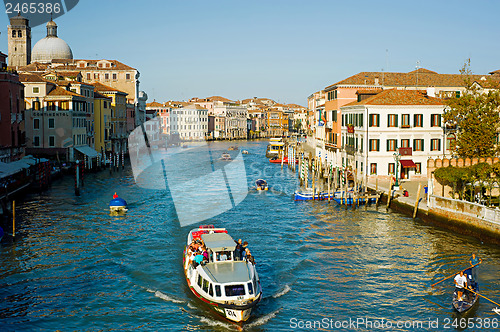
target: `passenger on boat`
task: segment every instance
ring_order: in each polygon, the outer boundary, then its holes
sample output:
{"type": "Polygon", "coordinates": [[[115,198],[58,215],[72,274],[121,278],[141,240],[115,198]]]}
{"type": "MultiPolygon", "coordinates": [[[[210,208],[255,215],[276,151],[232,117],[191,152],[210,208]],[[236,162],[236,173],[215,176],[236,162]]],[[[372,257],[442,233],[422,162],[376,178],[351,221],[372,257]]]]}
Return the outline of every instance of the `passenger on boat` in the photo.
{"type": "Polygon", "coordinates": [[[464,288],[468,287],[467,286],[467,279],[464,275],[463,271],[459,271],[461,272],[455,276],[454,280],[456,287],[455,291],[457,292],[457,297],[458,301],[463,301],[462,294],[463,296],[464,288]]]}
{"type": "Polygon", "coordinates": [[[243,260],[243,258],[245,254],[246,250],[248,246],[248,242],[246,241],[244,241],[242,247],[240,254],[240,260],[243,260]]]}
{"type": "Polygon", "coordinates": [[[472,275],[475,281],[476,279],[477,281],[477,266],[473,267],[472,266],[483,263],[482,262],[482,259],[478,257],[476,257],[475,253],[472,253],[471,259],[470,260],[470,264],[472,268],[471,271],[472,271],[472,275]]]}
{"type": "Polygon", "coordinates": [[[254,265],[255,265],[255,261],[248,247],[247,249],[246,247],[245,252],[246,256],[246,260],[254,265]]]}
{"type": "Polygon", "coordinates": [[[242,260],[241,258],[243,249],[242,244],[242,239],[238,239],[238,241],[235,241],[236,245],[234,253],[234,256],[235,260],[242,260]]]}

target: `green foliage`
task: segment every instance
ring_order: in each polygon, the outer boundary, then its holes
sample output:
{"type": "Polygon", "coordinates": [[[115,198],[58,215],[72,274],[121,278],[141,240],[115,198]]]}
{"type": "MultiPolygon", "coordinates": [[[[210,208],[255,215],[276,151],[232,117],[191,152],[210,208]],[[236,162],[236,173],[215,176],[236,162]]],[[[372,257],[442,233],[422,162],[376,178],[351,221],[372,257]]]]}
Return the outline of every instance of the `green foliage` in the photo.
{"type": "Polygon", "coordinates": [[[459,97],[452,98],[446,101],[448,107],[445,111],[443,117],[445,122],[452,126],[458,125],[456,146],[457,146],[455,153],[462,157],[467,157],[471,158],[476,157],[492,157],[498,154],[499,150],[496,143],[497,135],[497,131],[500,127],[500,120],[498,111],[500,104],[500,92],[498,82],[490,81],[481,81],[481,85],[485,86],[491,89],[487,92],[481,91],[479,87],[472,80],[470,68],[470,60],[467,61],[461,71],[464,78],[466,89],[465,93],[459,97]]]}
{"type": "MultiPolygon", "coordinates": [[[[500,183],[500,163],[490,164],[483,162],[467,167],[457,167],[451,166],[438,168],[434,172],[434,177],[441,185],[453,188],[453,194],[458,193],[460,199],[464,199],[466,190],[471,187],[487,188],[491,191],[494,185],[500,183]]],[[[470,196],[471,200],[474,196],[470,196]]]]}

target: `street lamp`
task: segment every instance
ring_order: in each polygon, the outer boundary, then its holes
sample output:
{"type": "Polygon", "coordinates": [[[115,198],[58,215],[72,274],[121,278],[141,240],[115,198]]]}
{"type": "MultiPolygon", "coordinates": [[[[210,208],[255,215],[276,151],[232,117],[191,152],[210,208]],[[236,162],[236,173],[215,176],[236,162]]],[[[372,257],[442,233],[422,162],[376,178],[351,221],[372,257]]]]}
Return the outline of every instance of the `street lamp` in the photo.
{"type": "Polygon", "coordinates": [[[398,170],[399,162],[401,158],[401,155],[397,152],[393,154],[395,162],[396,162],[395,168],[396,178],[395,185],[394,185],[396,190],[398,190],[399,184],[399,174],[398,170]]]}

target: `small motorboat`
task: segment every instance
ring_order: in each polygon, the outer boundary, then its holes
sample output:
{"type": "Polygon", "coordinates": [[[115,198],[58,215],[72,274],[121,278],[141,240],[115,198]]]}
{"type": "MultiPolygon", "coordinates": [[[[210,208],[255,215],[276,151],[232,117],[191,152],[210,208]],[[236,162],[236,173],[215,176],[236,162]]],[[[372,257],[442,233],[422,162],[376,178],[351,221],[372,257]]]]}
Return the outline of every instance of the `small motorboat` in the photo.
{"type": "Polygon", "coordinates": [[[472,268],[469,268],[464,271],[464,275],[467,279],[467,284],[473,291],[465,290],[462,296],[462,300],[461,301],[457,298],[457,294],[456,289],[453,294],[452,305],[454,309],[460,313],[465,312],[472,308],[477,301],[479,297],[477,293],[479,291],[479,287],[477,281],[473,277],[472,272],[472,268]]]}
{"type": "Polygon", "coordinates": [[[323,194],[316,192],[313,198],[313,194],[312,190],[305,190],[307,191],[298,192],[300,191],[295,191],[294,195],[294,199],[295,201],[310,200],[323,200],[324,198],[323,194]]]}
{"type": "MultiPolygon", "coordinates": [[[[276,163],[280,164],[282,163],[282,159],[276,156],[270,159],[269,160],[270,163],[276,163]]],[[[289,160],[288,161],[288,157],[284,157],[283,160],[283,164],[288,164],[289,160]]],[[[296,160],[296,164],[298,164],[298,160],[296,160]]]]}
{"type": "Polygon", "coordinates": [[[250,153],[246,150],[242,150],[242,154],[247,154],[250,153]]]}
{"type": "Polygon", "coordinates": [[[255,181],[256,189],[259,191],[267,191],[268,189],[268,185],[266,181],[262,179],[259,179],[255,181]]]}
{"type": "Polygon", "coordinates": [[[128,211],[127,206],[127,202],[123,199],[117,196],[116,191],[112,199],[109,204],[110,210],[112,212],[124,212],[128,211]]]}
{"type": "Polygon", "coordinates": [[[196,297],[205,303],[217,313],[229,320],[236,322],[247,321],[252,310],[262,298],[262,289],[255,265],[255,261],[251,255],[241,260],[235,255],[236,243],[225,228],[216,228],[212,225],[204,225],[189,232],[183,254],[183,267],[188,287],[196,297]],[[198,251],[203,243],[206,250],[198,251]]]}
{"type": "Polygon", "coordinates": [[[225,152],[224,154],[223,152],[220,159],[223,160],[232,160],[231,156],[230,155],[230,154],[225,152]]]}
{"type": "Polygon", "coordinates": [[[227,149],[230,151],[238,150],[239,149],[238,146],[231,146],[227,149]]]}

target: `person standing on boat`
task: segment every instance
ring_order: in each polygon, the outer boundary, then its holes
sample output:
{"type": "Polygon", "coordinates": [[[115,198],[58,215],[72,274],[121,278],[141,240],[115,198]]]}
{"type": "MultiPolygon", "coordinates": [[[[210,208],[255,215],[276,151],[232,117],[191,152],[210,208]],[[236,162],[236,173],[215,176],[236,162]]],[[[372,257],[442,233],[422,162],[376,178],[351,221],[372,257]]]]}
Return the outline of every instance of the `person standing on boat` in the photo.
{"type": "Polygon", "coordinates": [[[462,297],[464,290],[465,287],[467,287],[467,279],[464,274],[463,271],[459,271],[461,272],[455,276],[454,280],[456,287],[457,297],[458,301],[463,301],[462,297]]]}
{"type": "Polygon", "coordinates": [[[234,256],[235,260],[241,260],[242,253],[243,249],[242,244],[242,239],[237,240],[239,241],[235,241],[236,245],[234,253],[234,256]]]}
{"type": "Polygon", "coordinates": [[[245,256],[248,245],[248,242],[246,241],[244,241],[241,249],[240,256],[240,260],[243,260],[244,255],[245,256]]]}
{"type": "Polygon", "coordinates": [[[470,260],[470,264],[472,268],[471,270],[473,278],[477,281],[477,265],[482,263],[482,259],[478,257],[477,257],[475,253],[472,253],[471,259],[470,260]]]}

